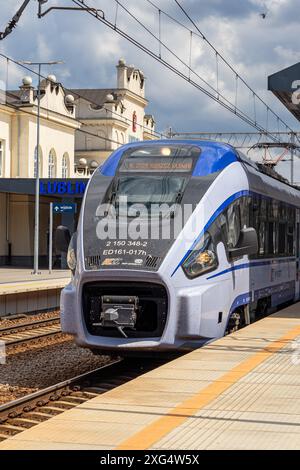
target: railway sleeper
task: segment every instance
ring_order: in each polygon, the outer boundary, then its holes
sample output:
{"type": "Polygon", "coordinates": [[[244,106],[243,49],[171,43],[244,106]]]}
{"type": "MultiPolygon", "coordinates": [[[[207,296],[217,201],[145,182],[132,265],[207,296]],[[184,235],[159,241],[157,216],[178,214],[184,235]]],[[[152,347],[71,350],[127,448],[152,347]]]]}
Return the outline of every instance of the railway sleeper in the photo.
{"type": "Polygon", "coordinates": [[[100,394],[96,393],[95,393],[85,390],[81,391],[78,391],[72,392],[71,396],[77,395],[78,394],[83,397],[86,397],[86,399],[90,399],[98,396],[100,394]]]}
{"type": "Polygon", "coordinates": [[[28,413],[28,417],[29,419],[31,418],[39,420],[41,422],[46,420],[52,417],[53,416],[52,414],[40,411],[33,411],[28,413]]]}
{"type": "Polygon", "coordinates": [[[88,387],[86,391],[89,393],[93,392],[94,397],[95,396],[98,396],[99,394],[104,393],[110,390],[112,387],[107,388],[99,385],[98,387],[97,385],[95,386],[88,387]]]}
{"type": "Polygon", "coordinates": [[[43,410],[47,411],[45,412],[49,411],[49,415],[53,416],[62,412],[65,411],[63,408],[56,407],[51,405],[50,407],[50,405],[48,406],[43,407],[43,410]]]}
{"type": "Polygon", "coordinates": [[[3,431],[10,433],[15,434],[24,430],[24,427],[18,426],[19,425],[15,425],[8,423],[4,423],[6,424],[0,424],[0,432],[3,431]]]}
{"type": "Polygon", "coordinates": [[[41,419],[41,421],[45,421],[50,418],[52,418],[53,414],[49,413],[45,413],[44,411],[30,411],[28,415],[31,416],[36,416],[36,417],[41,419]]]}
{"type": "Polygon", "coordinates": [[[30,419],[28,418],[19,417],[17,418],[13,418],[15,419],[11,420],[11,424],[19,426],[17,425],[19,425],[25,428],[29,428],[39,423],[39,421],[30,419]]]}
{"type": "Polygon", "coordinates": [[[64,401],[72,403],[77,402],[77,404],[83,403],[87,401],[88,399],[88,397],[85,397],[87,398],[77,396],[69,395],[69,396],[64,398],[64,401]]]}
{"type": "Polygon", "coordinates": [[[63,400],[59,400],[59,401],[52,402],[51,407],[53,403],[53,405],[58,407],[64,409],[67,407],[72,408],[78,404],[79,403],[75,403],[75,404],[68,401],[63,400]]]}

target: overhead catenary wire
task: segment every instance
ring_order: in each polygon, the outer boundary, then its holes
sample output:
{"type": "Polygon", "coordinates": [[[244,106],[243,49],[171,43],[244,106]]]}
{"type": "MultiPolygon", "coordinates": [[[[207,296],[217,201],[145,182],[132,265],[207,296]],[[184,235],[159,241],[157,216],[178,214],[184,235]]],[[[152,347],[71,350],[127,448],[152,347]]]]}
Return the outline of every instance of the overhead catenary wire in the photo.
{"type": "MultiPolygon", "coordinates": [[[[178,1],[174,0],[180,8],[192,23],[196,30],[191,31],[187,26],[170,14],[159,7],[151,0],[144,0],[156,9],[160,9],[161,13],[185,30],[188,31],[199,38],[205,41],[209,46],[220,58],[233,73],[234,73],[236,81],[235,94],[235,107],[237,107],[237,100],[238,80],[240,80],[256,97],[263,105],[269,108],[267,104],[253,89],[246,81],[234,68],[229,62],[213,45],[202,32],[196,24],[190,17],[178,1]]],[[[292,130],[275,112],[270,109],[270,110],[274,115],[287,129],[292,130]]]]}
{"type": "MultiPolygon", "coordinates": [[[[292,130],[261,98],[235,70],[219,51],[215,48],[212,44],[200,30],[195,23],[185,11],[178,1],[176,0],[175,1],[185,13],[195,27],[197,31],[196,33],[188,28],[182,23],[167,13],[159,7],[155,5],[153,1],[149,0],[145,0],[155,8],[160,10],[162,14],[168,17],[182,27],[207,42],[208,45],[212,48],[216,55],[216,61],[219,58],[225,63],[236,76],[236,80],[240,80],[261,103],[277,118],[278,118],[280,122],[284,125],[286,129],[292,130]]],[[[237,97],[236,99],[235,108],[237,108],[237,97]]],[[[228,102],[229,102],[224,96],[222,97],[228,102]]],[[[123,7],[128,13],[128,10],[123,6],[123,7]]],[[[216,94],[219,95],[218,90],[214,90],[218,93],[216,94]]],[[[114,0],[116,1],[120,4],[119,0],[114,0]]],[[[194,71],[193,73],[197,75],[194,71]]],[[[218,76],[217,79],[218,82],[218,76]]]]}
{"type": "MultiPolygon", "coordinates": [[[[193,70],[191,70],[194,74],[204,82],[207,86],[211,88],[213,93],[208,92],[205,88],[190,79],[183,73],[149,49],[124,31],[114,26],[107,20],[98,16],[91,11],[85,10],[86,6],[85,2],[81,0],[71,0],[78,5],[81,3],[83,11],[86,11],[100,21],[103,20],[104,24],[113,29],[119,34],[143,51],[147,53],[148,55],[162,63],[165,67],[172,71],[182,78],[190,82],[190,83],[212,99],[215,99],[213,94],[216,90],[198,74],[193,70]]],[[[230,102],[223,96],[224,102],[217,100],[221,104],[230,111],[230,102]],[[225,102],[228,101],[228,106],[225,102]]],[[[189,68],[189,66],[177,56],[163,43],[161,44],[170,52],[184,65],[189,68]]],[[[247,116],[242,117],[244,111],[238,110],[237,115],[247,122],[247,116]]],[[[142,23],[138,20],[131,14],[130,14],[134,20],[138,22],[142,25],[142,23]]],[[[148,31],[154,38],[158,40],[156,36],[148,30],[148,31]]],[[[123,6],[122,6],[125,10],[127,9],[123,6]]],[[[248,124],[252,124],[249,121],[248,124]]],[[[119,5],[121,5],[119,1],[119,5]]]]}
{"type": "MultiPolygon", "coordinates": [[[[173,57],[179,61],[183,66],[188,68],[190,74],[191,72],[199,79],[208,87],[215,93],[216,89],[206,80],[201,76],[194,70],[182,59],[173,51],[158,37],[140,20],[127,8],[118,0],[114,0],[123,10],[149,34],[158,41],[161,50],[162,45],[169,53],[173,55],[173,57]]],[[[220,95],[224,101],[231,105],[230,101],[223,95],[220,95]]],[[[158,59],[162,60],[161,55],[158,55],[158,59]]],[[[241,109],[240,111],[242,114],[243,112],[241,109]]],[[[76,2],[78,0],[72,0],[76,2]]]]}
{"type": "Polygon", "coordinates": [[[192,59],[192,45],[193,37],[193,33],[194,32],[190,31],[190,39],[189,56],[189,80],[191,77],[192,59]]]}
{"type": "MultiPolygon", "coordinates": [[[[92,11],[86,11],[89,14],[101,22],[140,49],[159,62],[167,68],[188,82],[200,91],[212,99],[237,116],[251,126],[262,132],[266,132],[266,130],[264,126],[255,121],[251,116],[245,113],[240,109],[238,107],[236,98],[234,105],[227,98],[220,94],[216,97],[216,90],[208,84],[207,84],[212,91],[205,88],[173,65],[154,51],[119,27],[116,26],[106,19],[105,15],[101,17],[92,11]]],[[[141,26],[153,37],[159,42],[159,39],[149,28],[123,5],[119,0],[115,0],[118,4],[125,11],[141,26]]],[[[165,48],[184,65],[189,69],[189,65],[187,64],[174,53],[167,45],[162,42],[162,46],[165,48]]],[[[71,0],[78,6],[80,6],[84,12],[86,8],[90,8],[87,4],[85,0],[71,0]]],[[[292,132],[293,131],[276,113],[272,111],[275,116],[279,118],[280,122],[288,129],[292,132]]],[[[278,138],[269,131],[267,131],[270,136],[271,140],[276,141],[278,138]]],[[[190,71],[204,82],[206,81],[203,78],[193,70],[190,71]]],[[[267,106],[260,97],[256,96],[267,106]]],[[[249,86],[244,82],[249,89],[249,86]]],[[[235,75],[239,77],[238,74],[235,75]]]]}
{"type": "MultiPolygon", "coordinates": [[[[253,95],[254,99],[257,98],[266,108],[288,128],[292,131],[292,130],[267,104],[251,87],[246,81],[234,68],[229,62],[216,48],[207,38],[202,32],[195,22],[187,12],[185,8],[181,4],[178,0],[173,0],[178,6],[191,23],[196,29],[200,36],[226,65],[236,76],[250,91],[253,95]]],[[[153,1],[152,3],[151,0],[145,0],[147,1],[153,5],[153,1]]]]}

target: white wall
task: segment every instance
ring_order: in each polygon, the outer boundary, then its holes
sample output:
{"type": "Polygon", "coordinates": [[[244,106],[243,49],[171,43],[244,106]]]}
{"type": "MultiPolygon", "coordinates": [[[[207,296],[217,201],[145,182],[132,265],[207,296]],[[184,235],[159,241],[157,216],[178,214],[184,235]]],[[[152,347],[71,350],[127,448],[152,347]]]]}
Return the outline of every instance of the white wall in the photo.
{"type": "MultiPolygon", "coordinates": [[[[60,126],[54,123],[42,119],[40,129],[40,145],[42,152],[42,172],[41,177],[48,178],[48,159],[51,148],[55,150],[56,158],[56,178],[62,178],[62,160],[64,153],[68,153],[69,157],[70,173],[70,177],[74,177],[74,130],[69,128],[60,126]]],[[[34,153],[36,145],[36,131],[37,131],[35,118],[29,117],[28,120],[28,165],[27,163],[28,171],[28,176],[32,178],[34,175],[34,153]]]]}
{"type": "Polygon", "coordinates": [[[2,142],[3,149],[2,174],[0,177],[10,177],[11,169],[11,113],[7,112],[4,110],[0,110],[0,139],[2,142]]]}

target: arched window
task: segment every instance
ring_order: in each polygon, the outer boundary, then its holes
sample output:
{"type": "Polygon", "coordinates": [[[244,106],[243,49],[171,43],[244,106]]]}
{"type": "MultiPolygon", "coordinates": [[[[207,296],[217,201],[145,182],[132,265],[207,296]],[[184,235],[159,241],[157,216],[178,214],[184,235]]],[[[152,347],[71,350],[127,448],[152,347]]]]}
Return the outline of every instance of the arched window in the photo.
{"type": "Polygon", "coordinates": [[[49,153],[48,160],[48,178],[55,178],[56,176],[56,154],[54,149],[51,149],[49,153]]]}
{"type": "MultiPolygon", "coordinates": [[[[42,163],[43,159],[42,150],[40,146],[39,147],[39,177],[42,177],[42,163]]],[[[37,176],[37,147],[35,147],[34,156],[34,178],[38,177],[37,176]]]]}
{"type": "Polygon", "coordinates": [[[119,143],[119,138],[118,131],[115,131],[115,143],[119,143]]]}
{"type": "Polygon", "coordinates": [[[121,143],[124,144],[125,144],[125,135],[122,131],[121,136],[121,143]]]}
{"type": "Polygon", "coordinates": [[[65,152],[62,158],[62,178],[69,178],[70,174],[69,173],[69,156],[67,152],[65,152]]]}

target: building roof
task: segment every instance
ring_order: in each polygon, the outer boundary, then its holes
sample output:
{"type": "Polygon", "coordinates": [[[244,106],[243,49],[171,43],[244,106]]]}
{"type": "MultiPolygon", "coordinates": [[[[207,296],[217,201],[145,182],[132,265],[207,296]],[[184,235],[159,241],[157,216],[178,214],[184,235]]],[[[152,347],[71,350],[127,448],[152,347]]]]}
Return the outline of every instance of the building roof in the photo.
{"type": "Polygon", "coordinates": [[[21,100],[21,90],[7,90],[6,93],[6,102],[7,104],[20,105],[24,104],[21,100]]]}
{"type": "Polygon", "coordinates": [[[112,88],[108,88],[110,89],[71,89],[67,91],[69,91],[75,95],[75,99],[79,99],[81,97],[97,105],[102,106],[107,102],[107,95],[111,93],[114,97],[114,99],[117,99],[117,93],[119,90],[112,88]],[[80,95],[81,96],[76,96],[76,95],[80,95]]]}
{"type": "Polygon", "coordinates": [[[300,62],[293,65],[273,74],[268,77],[268,88],[283,104],[295,117],[300,122],[300,104],[293,103],[292,99],[292,95],[299,86],[300,82],[297,85],[295,81],[300,80],[300,62]]]}

